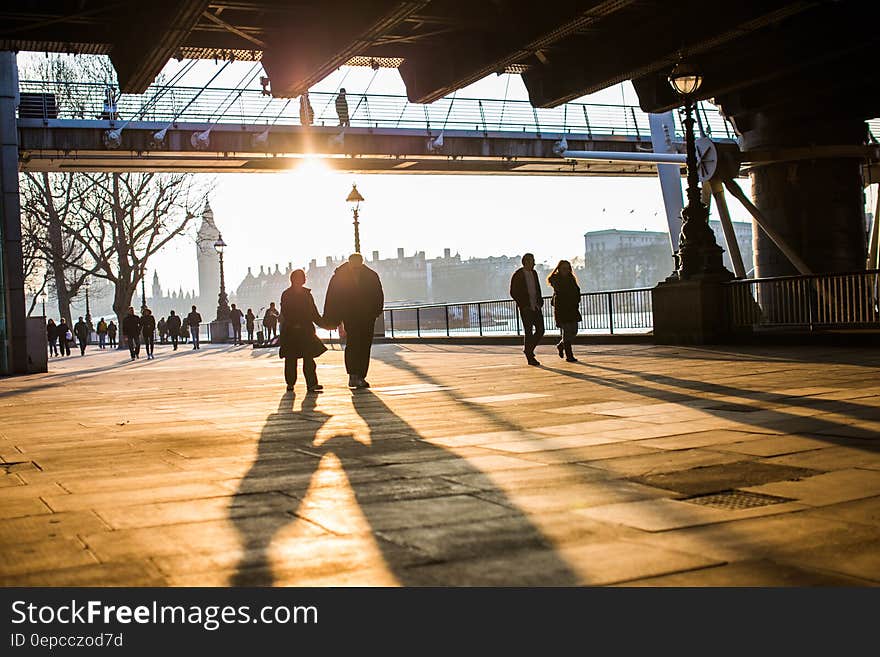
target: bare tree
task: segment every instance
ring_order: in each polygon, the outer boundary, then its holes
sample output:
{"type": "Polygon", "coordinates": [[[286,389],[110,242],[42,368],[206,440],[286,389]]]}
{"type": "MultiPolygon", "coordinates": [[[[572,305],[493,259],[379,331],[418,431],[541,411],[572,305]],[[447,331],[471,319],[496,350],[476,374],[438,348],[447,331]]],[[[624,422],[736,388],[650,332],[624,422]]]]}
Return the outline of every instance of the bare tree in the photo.
{"type": "Polygon", "coordinates": [[[82,196],[82,211],[79,217],[80,222],[70,234],[85,251],[86,260],[96,263],[95,276],[111,281],[115,288],[113,308],[118,317],[123,317],[145,273],[149,259],[176,237],[185,233],[187,227],[205,201],[211,184],[204,184],[192,174],[164,174],[148,173],[97,173],[81,174],[89,180],[88,193],[82,196]]]}
{"type": "Polygon", "coordinates": [[[97,263],[89,258],[87,250],[76,237],[75,232],[80,229],[82,223],[80,215],[83,195],[88,193],[90,182],[80,174],[68,173],[28,172],[22,175],[21,183],[23,247],[29,253],[25,257],[25,269],[34,272],[38,269],[44,270],[43,290],[48,286],[54,290],[57,299],[59,316],[70,320],[70,304],[89,276],[97,271],[97,263]]]}

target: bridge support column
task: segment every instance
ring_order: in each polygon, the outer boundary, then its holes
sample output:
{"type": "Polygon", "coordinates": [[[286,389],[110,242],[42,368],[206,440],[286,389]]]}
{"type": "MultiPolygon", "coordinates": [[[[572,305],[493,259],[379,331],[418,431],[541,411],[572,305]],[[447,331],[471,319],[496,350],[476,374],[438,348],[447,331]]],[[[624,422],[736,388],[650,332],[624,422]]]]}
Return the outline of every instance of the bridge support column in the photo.
{"type": "Polygon", "coordinates": [[[28,372],[27,334],[26,323],[19,188],[18,175],[18,133],[15,114],[15,106],[18,87],[16,53],[0,50],[0,246],[0,340],[0,374],[22,374],[28,372]]]}
{"type": "MultiPolygon", "coordinates": [[[[755,204],[772,227],[813,272],[858,271],[865,267],[866,237],[863,187],[859,160],[849,158],[785,159],[795,148],[809,146],[859,145],[865,142],[865,122],[858,119],[803,121],[788,116],[785,121],[756,114],[749,131],[742,134],[745,150],[766,150],[775,160],[751,169],[752,193],[755,204]]],[[[799,273],[762,229],[756,226],[754,244],[757,277],[774,277],[799,273]]]]}

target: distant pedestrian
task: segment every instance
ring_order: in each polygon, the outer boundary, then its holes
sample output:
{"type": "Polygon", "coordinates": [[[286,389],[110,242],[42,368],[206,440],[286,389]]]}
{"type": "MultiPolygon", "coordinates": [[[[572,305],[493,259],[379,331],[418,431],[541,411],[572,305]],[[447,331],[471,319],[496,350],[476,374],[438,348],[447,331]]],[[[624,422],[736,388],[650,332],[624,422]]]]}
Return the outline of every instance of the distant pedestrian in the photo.
{"type": "Polygon", "coordinates": [[[306,92],[301,95],[299,113],[300,121],[302,126],[311,126],[314,119],[314,111],[311,105],[308,92],[306,92]]]}
{"type": "Polygon", "coordinates": [[[47,339],[49,350],[51,356],[58,356],[58,328],[53,319],[49,318],[47,322],[47,339]]]}
{"type": "Polygon", "coordinates": [[[199,341],[199,328],[202,321],[201,315],[197,312],[197,308],[193,304],[191,312],[187,315],[186,324],[189,329],[192,338],[193,346],[193,350],[197,350],[200,348],[199,341]]]}
{"type": "Polygon", "coordinates": [[[578,362],[573,353],[572,342],[577,333],[578,325],[582,318],[579,307],[580,307],[581,294],[577,279],[572,270],[571,263],[566,260],[560,260],[556,267],[547,279],[554,292],[551,302],[553,307],[555,321],[561,332],[560,342],[556,345],[560,359],[564,357],[569,362],[578,362]]]}
{"type": "Polygon", "coordinates": [[[268,341],[277,335],[277,326],[279,317],[279,313],[275,305],[275,302],[270,302],[270,306],[266,311],[263,318],[263,324],[266,335],[264,340],[268,341]]]}
{"type": "Polygon", "coordinates": [[[70,346],[70,342],[73,338],[73,334],[67,321],[63,318],[61,318],[57,331],[59,343],[60,356],[71,356],[70,346]]]}
{"type": "Polygon", "coordinates": [[[339,127],[350,127],[350,120],[345,88],[341,88],[336,98],[335,103],[336,112],[339,120],[339,127]]]}
{"type": "Polygon", "coordinates": [[[232,324],[233,334],[233,345],[242,345],[241,334],[241,326],[243,318],[243,313],[236,306],[236,304],[232,303],[230,311],[230,320],[232,324]]]}
{"type": "Polygon", "coordinates": [[[166,320],[163,316],[157,323],[157,329],[159,337],[160,344],[165,344],[166,340],[167,328],[167,324],[166,320]]]}
{"type": "Polygon", "coordinates": [[[315,324],[323,323],[310,290],[304,287],[306,279],[305,273],[301,268],[292,272],[290,276],[291,286],[281,294],[281,330],[279,356],[285,359],[285,379],[288,391],[293,390],[297,377],[297,369],[298,359],[303,358],[303,372],[308,392],[321,392],[324,386],[319,385],[316,372],[315,358],[327,350],[315,333],[315,324]]]}
{"type": "Polygon", "coordinates": [[[541,364],[535,357],[534,351],[544,334],[544,321],[542,312],[543,300],[539,279],[534,269],[535,262],[534,255],[530,253],[525,253],[522,258],[522,267],[516,270],[510,280],[510,294],[516,303],[522,320],[524,335],[524,351],[529,365],[537,366],[541,364]]]}
{"type": "Polygon", "coordinates": [[[106,349],[106,342],[108,330],[108,326],[106,322],[102,316],[99,321],[96,328],[96,332],[98,337],[99,345],[99,349],[106,349]]]}
{"type": "Polygon", "coordinates": [[[74,333],[79,344],[81,356],[85,354],[86,349],[88,342],[89,334],[90,330],[88,325],[84,320],[82,316],[80,316],[77,323],[74,326],[74,333]]]}
{"type": "Polygon", "coordinates": [[[383,313],[384,296],[380,280],[377,273],[365,265],[361,254],[355,253],[350,256],[348,261],[336,269],[327,287],[324,310],[325,328],[333,330],[342,322],[346,333],[345,364],[349,379],[348,385],[352,388],[366,388],[370,386],[366,380],[376,319],[383,313]]]}
{"type": "Polygon", "coordinates": [[[251,308],[249,308],[245,316],[245,320],[246,328],[248,336],[248,342],[252,344],[254,340],[254,336],[255,322],[256,318],[251,308]]]}
{"type": "Polygon", "coordinates": [[[175,311],[171,310],[165,327],[173,346],[175,352],[178,348],[178,342],[180,335],[181,325],[181,321],[180,317],[176,315],[175,311]]]}
{"type": "Polygon", "coordinates": [[[142,308],[141,327],[141,333],[148,361],[154,359],[154,336],[156,329],[156,321],[152,313],[147,307],[142,308]]]}
{"type": "Polygon", "coordinates": [[[109,342],[110,348],[118,346],[116,340],[118,330],[117,326],[114,321],[111,320],[107,327],[107,334],[109,342]]]}
{"type": "Polygon", "coordinates": [[[126,339],[130,352],[131,360],[139,359],[140,347],[141,323],[141,318],[136,315],[133,307],[129,307],[127,315],[123,319],[121,323],[121,330],[123,335],[126,339]]]}

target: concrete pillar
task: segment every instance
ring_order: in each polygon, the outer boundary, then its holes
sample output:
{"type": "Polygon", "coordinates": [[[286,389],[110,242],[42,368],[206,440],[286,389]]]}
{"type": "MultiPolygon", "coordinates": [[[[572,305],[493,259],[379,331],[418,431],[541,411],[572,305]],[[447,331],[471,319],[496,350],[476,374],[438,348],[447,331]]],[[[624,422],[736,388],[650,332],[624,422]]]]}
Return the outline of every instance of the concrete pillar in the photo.
{"type": "MultiPolygon", "coordinates": [[[[754,167],[751,171],[753,201],[770,224],[814,273],[864,270],[866,247],[863,187],[859,160],[836,158],[785,160],[786,149],[828,145],[855,145],[865,143],[865,121],[854,119],[804,121],[788,117],[785,121],[758,115],[751,129],[743,135],[744,149],[766,149],[778,152],[782,160],[754,167]]],[[[796,270],[766,234],[756,225],[754,235],[754,248],[757,278],[798,274],[796,270]]]]}
{"type": "Polygon", "coordinates": [[[0,251],[0,374],[22,374],[28,372],[27,335],[21,238],[21,227],[18,170],[18,134],[15,113],[15,107],[18,88],[16,53],[4,51],[0,53],[0,243],[2,247],[0,251]]]}

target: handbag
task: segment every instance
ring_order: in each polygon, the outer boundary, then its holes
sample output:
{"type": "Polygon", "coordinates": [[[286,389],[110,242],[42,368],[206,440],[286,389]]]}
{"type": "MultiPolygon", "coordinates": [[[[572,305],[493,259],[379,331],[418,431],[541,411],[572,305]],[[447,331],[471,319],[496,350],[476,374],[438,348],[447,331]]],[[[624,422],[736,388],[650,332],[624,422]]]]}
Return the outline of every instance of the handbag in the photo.
{"type": "Polygon", "coordinates": [[[73,339],[73,335],[71,331],[69,330],[67,330],[65,334],[65,339],[69,341],[73,339]]]}

